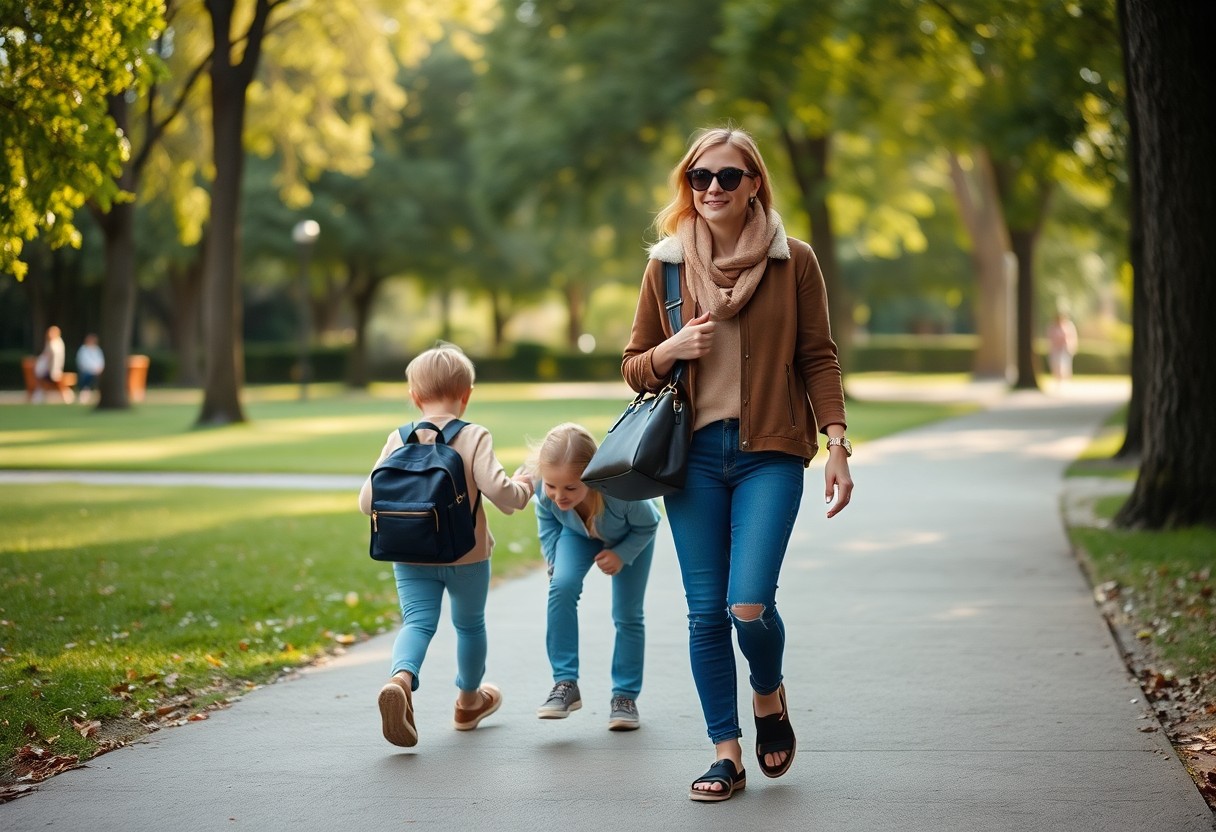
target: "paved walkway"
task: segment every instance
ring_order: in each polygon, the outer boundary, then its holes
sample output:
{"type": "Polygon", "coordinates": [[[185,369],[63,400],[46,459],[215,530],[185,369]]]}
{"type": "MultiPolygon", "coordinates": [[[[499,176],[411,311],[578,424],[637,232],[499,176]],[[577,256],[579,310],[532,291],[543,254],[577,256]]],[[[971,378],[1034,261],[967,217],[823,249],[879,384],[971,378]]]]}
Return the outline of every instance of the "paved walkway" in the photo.
{"type": "Polygon", "coordinates": [[[1116,402],[1111,396],[1014,394],[975,414],[859,447],[852,466],[858,486],[852,507],[830,522],[818,507],[821,467],[813,467],[778,599],[790,634],[786,668],[792,719],[801,739],[797,762],[785,778],[768,782],[751,762],[749,788],[727,804],[699,805],[685,799],[687,784],[711,759],[688,668],[683,600],[669,534],[663,528],[647,603],[648,651],[641,731],[622,735],[606,731],[610,637],[607,582],[590,577],[583,603],[583,709],[566,721],[537,721],[533,712],[550,686],[543,645],[545,578],[539,571],[491,592],[489,675],[505,691],[505,706],[474,733],[450,729],[454,667],[450,627],[437,634],[416,701],[421,740],[417,749],[399,750],[381,740],[375,696],[386,670],[392,635],[379,637],[289,683],[259,689],[205,722],[165,731],[45,782],[35,794],[0,806],[0,830],[325,830],[337,829],[654,830],[1017,830],[1121,832],[1211,830],[1212,815],[1161,732],[1144,733],[1146,705],[1127,673],[1066,543],[1060,519],[1061,472],[1116,402]]]}

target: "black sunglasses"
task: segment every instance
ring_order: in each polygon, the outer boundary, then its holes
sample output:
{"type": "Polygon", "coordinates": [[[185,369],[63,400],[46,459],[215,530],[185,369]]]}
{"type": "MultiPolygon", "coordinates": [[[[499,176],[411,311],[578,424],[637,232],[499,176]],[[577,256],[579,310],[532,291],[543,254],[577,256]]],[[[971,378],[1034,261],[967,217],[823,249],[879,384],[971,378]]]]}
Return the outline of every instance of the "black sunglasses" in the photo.
{"type": "Polygon", "coordinates": [[[714,178],[718,180],[720,186],[726,191],[733,191],[738,188],[744,176],[755,178],[758,174],[732,167],[726,167],[716,172],[703,168],[696,168],[688,170],[685,175],[692,189],[696,191],[704,191],[709,188],[714,178]]]}

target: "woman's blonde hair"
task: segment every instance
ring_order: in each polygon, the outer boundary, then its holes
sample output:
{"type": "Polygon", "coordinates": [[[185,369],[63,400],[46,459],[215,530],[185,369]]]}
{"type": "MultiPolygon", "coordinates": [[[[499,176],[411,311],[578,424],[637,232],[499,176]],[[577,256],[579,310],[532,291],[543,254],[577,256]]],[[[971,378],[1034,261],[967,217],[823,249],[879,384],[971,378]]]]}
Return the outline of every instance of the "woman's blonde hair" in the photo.
{"type": "Polygon", "coordinates": [[[671,171],[668,180],[674,195],[672,200],[656,215],[654,226],[660,237],[675,235],[681,220],[694,216],[696,212],[693,202],[692,191],[685,174],[705,151],[713,147],[728,144],[739,150],[743,155],[748,171],[759,174],[760,187],[756,195],[758,206],[767,214],[771,210],[773,199],[768,171],[755,140],[747,131],[728,123],[722,127],[704,129],[695,134],[685,155],[671,171]]]}
{"type": "Polygon", "coordinates": [[[440,341],[433,347],[421,353],[408,363],[406,370],[406,377],[411,391],[421,402],[432,402],[458,399],[473,388],[475,377],[474,365],[457,345],[440,341]]]}
{"type": "MultiPolygon", "coordinates": [[[[598,448],[596,441],[586,428],[575,423],[568,422],[557,425],[548,432],[534,453],[537,470],[541,466],[568,466],[577,469],[581,474],[598,448]]],[[[604,507],[603,495],[597,490],[589,488],[584,503],[589,511],[586,521],[590,534],[595,535],[595,520],[602,514],[604,507]]]]}

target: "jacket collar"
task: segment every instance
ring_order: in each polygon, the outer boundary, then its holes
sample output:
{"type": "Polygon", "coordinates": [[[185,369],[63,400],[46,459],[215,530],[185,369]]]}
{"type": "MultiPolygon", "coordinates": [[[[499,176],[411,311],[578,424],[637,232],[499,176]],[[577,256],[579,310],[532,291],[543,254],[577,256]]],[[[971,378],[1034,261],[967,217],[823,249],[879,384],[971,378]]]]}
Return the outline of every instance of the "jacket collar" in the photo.
{"type": "MultiPolygon", "coordinates": [[[[649,248],[649,258],[663,262],[678,264],[684,262],[684,253],[682,244],[677,236],[668,236],[658,241],[649,248]]],[[[790,250],[787,237],[783,225],[779,224],[769,248],[768,255],[769,259],[787,260],[791,258],[790,250]]]]}

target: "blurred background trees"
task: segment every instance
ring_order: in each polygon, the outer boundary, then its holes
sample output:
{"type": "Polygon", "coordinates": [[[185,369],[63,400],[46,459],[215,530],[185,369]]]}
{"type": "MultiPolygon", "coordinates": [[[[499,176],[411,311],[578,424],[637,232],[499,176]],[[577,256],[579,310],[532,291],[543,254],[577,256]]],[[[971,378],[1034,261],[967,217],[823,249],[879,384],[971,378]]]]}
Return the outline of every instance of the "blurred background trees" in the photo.
{"type": "MultiPolygon", "coordinates": [[[[1058,307],[1072,313],[1088,349],[1126,358],[1131,321],[1126,94],[1115,0],[734,0],[604,3],[519,0],[247,0],[82,0],[61,13],[27,0],[0,0],[0,106],[5,152],[0,184],[6,207],[0,230],[0,346],[33,352],[47,322],[60,323],[71,346],[92,330],[118,363],[132,349],[167,356],[171,382],[204,387],[203,424],[239,420],[247,350],[292,352],[305,317],[315,349],[339,352],[344,380],[356,387],[399,370],[409,355],[440,336],[457,340],[477,355],[510,355],[528,341],[555,352],[618,354],[627,332],[653,214],[666,200],[666,176],[694,129],[733,120],[759,137],[789,231],[813,242],[829,281],[834,329],[847,368],[867,366],[878,345],[907,334],[965,346],[964,370],[1036,386],[1042,328],[1058,307]],[[291,231],[304,218],[320,223],[320,235],[303,260],[291,231]]],[[[115,373],[101,395],[102,407],[126,407],[126,389],[115,373]]]]}

